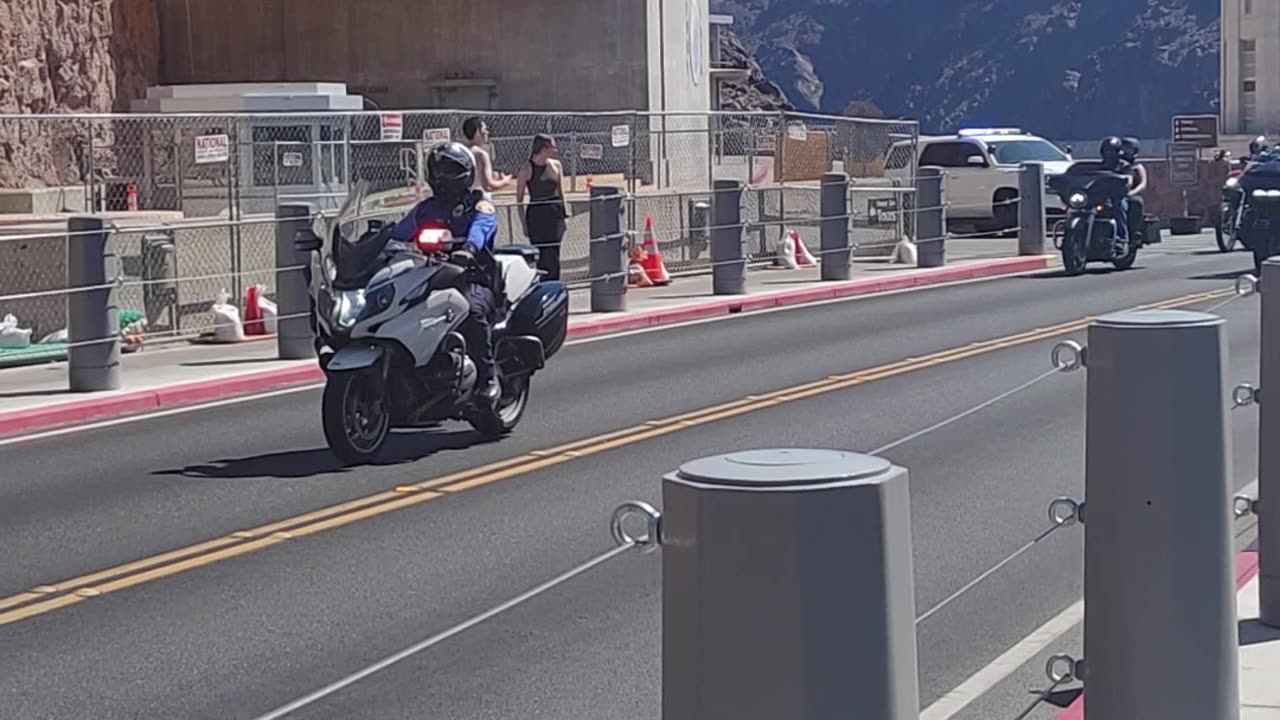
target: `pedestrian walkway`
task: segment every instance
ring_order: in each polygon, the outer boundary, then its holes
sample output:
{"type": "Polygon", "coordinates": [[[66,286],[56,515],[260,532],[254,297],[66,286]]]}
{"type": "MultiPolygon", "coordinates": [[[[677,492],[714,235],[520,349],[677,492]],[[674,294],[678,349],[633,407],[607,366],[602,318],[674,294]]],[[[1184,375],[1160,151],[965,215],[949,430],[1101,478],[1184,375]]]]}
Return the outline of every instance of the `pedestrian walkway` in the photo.
{"type": "MultiPolygon", "coordinates": [[[[152,345],[122,357],[123,386],[120,390],[78,395],[68,391],[66,363],[61,361],[0,369],[0,436],[176,406],[264,392],[316,382],[321,376],[314,360],[284,361],[277,359],[275,339],[269,338],[232,345],[194,344],[152,345]]],[[[856,263],[850,281],[821,282],[818,268],[791,270],[754,270],[747,274],[747,291],[744,295],[714,296],[709,275],[678,278],[668,286],[628,290],[625,312],[591,313],[589,288],[576,288],[571,293],[570,340],[749,311],[929,285],[1043,270],[1054,263],[1050,256],[960,260],[941,268],[926,269],[883,263],[856,263]]]]}

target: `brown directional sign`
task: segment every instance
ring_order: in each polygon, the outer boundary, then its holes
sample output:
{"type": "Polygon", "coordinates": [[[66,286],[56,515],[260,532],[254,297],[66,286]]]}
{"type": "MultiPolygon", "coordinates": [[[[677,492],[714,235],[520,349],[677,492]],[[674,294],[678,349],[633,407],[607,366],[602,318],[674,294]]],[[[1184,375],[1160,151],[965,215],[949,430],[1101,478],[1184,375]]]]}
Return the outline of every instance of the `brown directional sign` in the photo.
{"type": "Polygon", "coordinates": [[[1174,115],[1172,121],[1172,138],[1174,143],[1188,143],[1193,144],[1200,148],[1212,148],[1218,146],[1219,136],[1219,119],[1217,115],[1207,114],[1200,115],[1174,115]]]}

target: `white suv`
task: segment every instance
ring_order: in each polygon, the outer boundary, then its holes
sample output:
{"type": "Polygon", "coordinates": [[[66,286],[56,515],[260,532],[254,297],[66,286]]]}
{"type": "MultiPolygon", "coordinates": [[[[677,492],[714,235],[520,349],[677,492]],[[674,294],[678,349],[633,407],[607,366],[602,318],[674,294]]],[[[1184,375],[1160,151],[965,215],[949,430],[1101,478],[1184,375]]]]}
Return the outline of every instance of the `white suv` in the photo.
{"type": "MultiPolygon", "coordinates": [[[[916,168],[926,166],[942,167],[946,175],[944,185],[948,220],[995,230],[1015,229],[1018,224],[1018,171],[1021,164],[1027,162],[1044,163],[1045,179],[1066,171],[1073,161],[1070,155],[1043,138],[1015,129],[963,130],[952,136],[923,136],[918,139],[914,166],[909,151],[910,141],[896,142],[889,155],[900,167],[886,168],[886,175],[912,181],[916,168]]],[[[1061,200],[1045,186],[1045,209],[1049,215],[1063,212],[1061,200]]]]}

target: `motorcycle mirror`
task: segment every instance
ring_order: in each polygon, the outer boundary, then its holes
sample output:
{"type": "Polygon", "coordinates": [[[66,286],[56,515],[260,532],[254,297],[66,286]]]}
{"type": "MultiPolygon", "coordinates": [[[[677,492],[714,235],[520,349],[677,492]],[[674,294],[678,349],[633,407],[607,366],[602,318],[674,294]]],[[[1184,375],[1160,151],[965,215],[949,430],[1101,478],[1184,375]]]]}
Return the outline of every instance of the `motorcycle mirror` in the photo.
{"type": "Polygon", "coordinates": [[[320,250],[322,246],[322,239],[312,230],[310,229],[298,230],[295,236],[295,248],[301,252],[316,252],[320,250]]]}
{"type": "Polygon", "coordinates": [[[1072,145],[1067,145],[1065,148],[1065,153],[1070,156],[1074,154],[1074,149],[1072,145]]]}

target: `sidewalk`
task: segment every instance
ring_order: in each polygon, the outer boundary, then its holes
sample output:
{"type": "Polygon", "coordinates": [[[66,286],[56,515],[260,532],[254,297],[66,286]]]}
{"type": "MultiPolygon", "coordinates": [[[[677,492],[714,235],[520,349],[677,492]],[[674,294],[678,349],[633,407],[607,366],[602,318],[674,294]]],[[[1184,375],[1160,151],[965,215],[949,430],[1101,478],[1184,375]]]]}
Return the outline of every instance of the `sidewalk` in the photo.
{"type": "MultiPolygon", "coordinates": [[[[1280,629],[1269,628],[1258,623],[1259,610],[1258,597],[1258,553],[1254,547],[1237,555],[1236,571],[1238,592],[1237,601],[1237,612],[1239,631],[1239,678],[1240,686],[1241,720],[1280,720],[1280,629]]],[[[1083,696],[1058,716],[1056,720],[1084,720],[1085,697],[1083,696]]]]}
{"type": "MultiPolygon", "coordinates": [[[[0,437],[179,406],[260,393],[317,382],[322,376],[313,360],[278,361],[274,338],[233,345],[182,345],[149,348],[122,356],[123,389],[77,396],[67,390],[67,366],[64,361],[0,369],[0,437]]],[[[821,282],[818,269],[782,270],[756,270],[748,273],[746,295],[712,296],[710,275],[680,278],[663,288],[629,289],[625,313],[591,313],[589,291],[585,288],[572,291],[569,338],[576,339],[744,312],[930,285],[1046,270],[1055,264],[1053,256],[959,259],[942,268],[927,269],[856,261],[850,281],[821,282]]]]}

